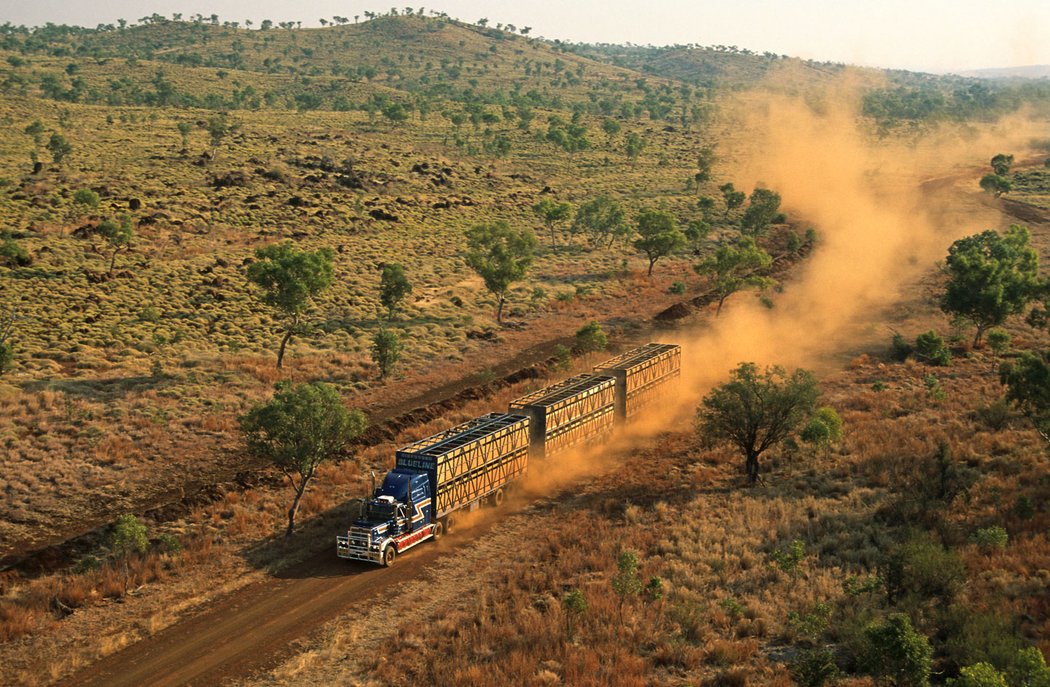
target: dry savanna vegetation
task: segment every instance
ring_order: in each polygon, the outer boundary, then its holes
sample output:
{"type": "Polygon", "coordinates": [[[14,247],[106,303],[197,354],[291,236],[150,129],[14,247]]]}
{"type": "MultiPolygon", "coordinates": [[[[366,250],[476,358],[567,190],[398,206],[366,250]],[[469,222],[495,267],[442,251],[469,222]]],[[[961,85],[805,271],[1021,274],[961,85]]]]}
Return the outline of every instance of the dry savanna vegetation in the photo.
{"type": "Polygon", "coordinates": [[[333,20],[320,30],[162,17],[95,29],[0,27],[0,662],[16,684],[46,684],[207,609],[210,603],[326,551],[397,446],[506,405],[509,400],[596,363],[604,347],[655,338],[683,342],[688,389],[672,408],[612,446],[537,472],[520,500],[474,524],[478,539],[443,542],[432,571],[339,616],[244,682],[281,684],[599,685],[922,684],[993,674],[1012,687],[1050,684],[1041,656],[1050,651],[1050,556],[1045,402],[1046,288],[1041,276],[1025,284],[1026,306],[980,330],[942,310],[947,246],[967,235],[1024,224],[1034,250],[1050,261],[1046,114],[1050,88],[861,70],[727,48],[574,45],[531,37],[527,27],[465,23],[421,10],[333,20]],[[372,424],[358,444],[320,467],[302,498],[294,537],[282,538],[290,494],[284,475],[247,453],[239,419],[284,383],[326,383],[372,424]],[[826,424],[800,427],[762,457],[761,479],[748,488],[739,453],[696,432],[696,403],[746,360],[816,369],[826,424]],[[501,292],[483,272],[484,242],[493,235],[516,236],[529,258],[501,292]],[[280,247],[311,284],[297,298],[267,287],[280,247]]]}

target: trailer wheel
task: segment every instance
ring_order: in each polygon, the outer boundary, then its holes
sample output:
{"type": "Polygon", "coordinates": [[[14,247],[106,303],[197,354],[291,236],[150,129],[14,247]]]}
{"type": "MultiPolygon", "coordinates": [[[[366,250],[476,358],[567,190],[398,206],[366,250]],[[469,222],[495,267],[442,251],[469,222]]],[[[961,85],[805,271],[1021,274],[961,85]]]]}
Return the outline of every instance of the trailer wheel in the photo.
{"type": "Polygon", "coordinates": [[[496,490],[492,497],[492,503],[496,508],[502,505],[505,499],[505,495],[504,490],[501,488],[496,490]]]}
{"type": "Polygon", "coordinates": [[[436,540],[440,539],[444,533],[444,526],[441,521],[437,521],[434,525],[433,534],[433,538],[436,540]]]}
{"type": "Polygon", "coordinates": [[[395,547],[389,544],[384,550],[383,554],[383,558],[382,562],[385,567],[389,567],[393,565],[395,561],[397,555],[395,547]]]}
{"type": "Polygon", "coordinates": [[[444,525],[444,529],[447,534],[452,534],[454,531],[456,522],[454,516],[448,515],[445,519],[444,525]]]}

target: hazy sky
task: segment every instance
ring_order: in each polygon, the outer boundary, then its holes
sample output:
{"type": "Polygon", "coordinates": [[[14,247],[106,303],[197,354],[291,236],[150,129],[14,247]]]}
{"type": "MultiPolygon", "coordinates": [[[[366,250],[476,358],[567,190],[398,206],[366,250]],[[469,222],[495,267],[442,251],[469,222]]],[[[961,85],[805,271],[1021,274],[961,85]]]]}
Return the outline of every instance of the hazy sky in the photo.
{"type": "MultiPolygon", "coordinates": [[[[706,45],[729,45],[802,57],[867,65],[941,71],[1050,63],[1050,0],[1013,0],[997,3],[986,0],[725,0],[719,2],[696,0],[514,0],[445,0],[422,6],[471,22],[485,16],[493,26],[498,22],[533,27],[532,35],[576,41],[648,44],[695,43],[706,45]]],[[[133,21],[150,14],[218,14],[222,20],[295,20],[316,27],[320,17],[363,15],[363,11],[387,11],[391,5],[330,0],[65,0],[0,0],[0,21],[37,26],[47,21],[93,26],[123,18],[133,21]]]]}

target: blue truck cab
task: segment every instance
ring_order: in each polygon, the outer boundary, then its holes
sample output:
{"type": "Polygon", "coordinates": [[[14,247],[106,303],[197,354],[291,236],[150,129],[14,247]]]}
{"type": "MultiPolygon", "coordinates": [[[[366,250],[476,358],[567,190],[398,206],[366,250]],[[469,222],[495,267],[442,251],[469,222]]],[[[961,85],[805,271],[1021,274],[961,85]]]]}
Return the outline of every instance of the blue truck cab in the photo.
{"type": "Polygon", "coordinates": [[[386,476],[382,483],[365,503],[361,517],[353,522],[346,536],[337,536],[337,555],[342,558],[368,561],[388,566],[392,564],[398,554],[428,539],[441,535],[433,520],[433,503],[430,479],[427,473],[403,468],[394,468],[386,476]]]}

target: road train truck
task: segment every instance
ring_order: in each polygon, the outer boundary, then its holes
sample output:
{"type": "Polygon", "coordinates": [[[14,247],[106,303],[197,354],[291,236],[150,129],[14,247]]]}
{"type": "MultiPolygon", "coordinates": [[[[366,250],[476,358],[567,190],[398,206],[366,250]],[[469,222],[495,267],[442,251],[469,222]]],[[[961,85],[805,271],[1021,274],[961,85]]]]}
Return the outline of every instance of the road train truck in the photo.
{"type": "Polygon", "coordinates": [[[629,351],[595,367],[593,372],[572,377],[512,401],[506,414],[490,413],[397,450],[394,467],[364,503],[361,515],[344,535],[337,536],[338,557],[391,565],[399,554],[420,543],[452,531],[458,511],[478,509],[484,502],[499,506],[512,483],[524,476],[531,458],[539,468],[556,455],[577,446],[599,444],[607,439],[616,426],[638,417],[646,406],[674,395],[680,372],[681,353],[678,345],[651,343],[629,351]]]}
{"type": "Polygon", "coordinates": [[[406,446],[396,452],[395,465],[365,503],[361,517],[353,522],[346,535],[337,537],[337,555],[342,558],[369,561],[387,566],[393,563],[397,555],[422,542],[452,531],[459,511],[476,509],[487,501],[495,505],[502,504],[508,485],[526,472],[530,442],[529,417],[516,415],[490,413],[406,446]]]}

